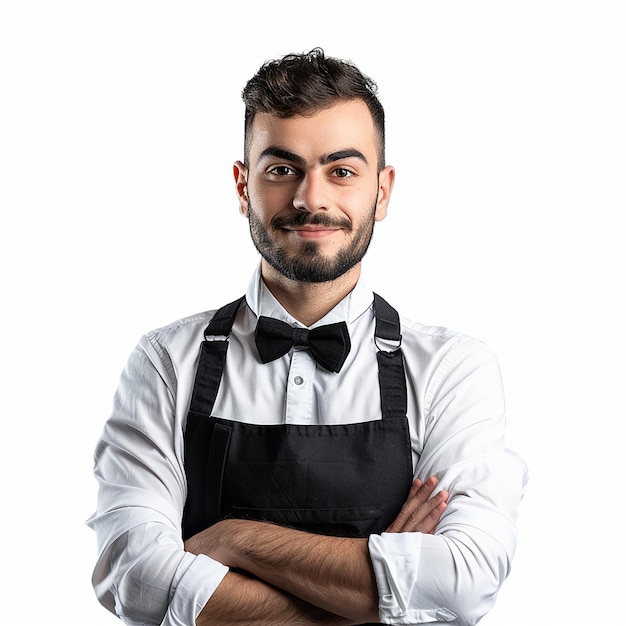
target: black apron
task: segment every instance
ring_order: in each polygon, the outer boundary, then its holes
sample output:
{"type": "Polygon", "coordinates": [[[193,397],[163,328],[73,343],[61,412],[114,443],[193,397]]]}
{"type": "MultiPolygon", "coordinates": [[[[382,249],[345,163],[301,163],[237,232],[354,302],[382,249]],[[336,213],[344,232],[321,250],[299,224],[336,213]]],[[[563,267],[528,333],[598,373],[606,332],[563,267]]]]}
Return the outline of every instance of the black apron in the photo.
{"type": "MultiPolygon", "coordinates": [[[[211,416],[226,359],[229,335],[237,312],[245,298],[241,298],[218,310],[205,331],[185,432],[185,468],[188,490],[183,517],[183,539],[187,538],[227,517],[268,521],[308,531],[336,536],[361,537],[383,532],[396,517],[407,497],[413,477],[408,421],[406,417],[406,383],[402,353],[399,347],[393,352],[377,351],[382,420],[337,425],[249,424],[211,416]],[[225,340],[207,341],[207,336],[225,336],[225,340]]],[[[399,314],[384,300],[375,293],[376,338],[401,343],[399,314]]]]}
{"type": "MultiPolygon", "coordinates": [[[[226,360],[228,340],[236,314],[244,297],[218,310],[205,331],[185,432],[185,467],[188,489],[182,526],[184,540],[226,517],[268,521],[299,529],[335,536],[362,537],[383,532],[395,518],[406,500],[413,479],[410,439],[406,414],[407,396],[403,356],[399,347],[393,352],[377,351],[382,420],[337,425],[247,424],[211,415],[226,360]],[[208,336],[225,336],[224,340],[207,341],[208,336]]],[[[387,302],[375,294],[376,338],[401,343],[399,315],[387,302]]]]}

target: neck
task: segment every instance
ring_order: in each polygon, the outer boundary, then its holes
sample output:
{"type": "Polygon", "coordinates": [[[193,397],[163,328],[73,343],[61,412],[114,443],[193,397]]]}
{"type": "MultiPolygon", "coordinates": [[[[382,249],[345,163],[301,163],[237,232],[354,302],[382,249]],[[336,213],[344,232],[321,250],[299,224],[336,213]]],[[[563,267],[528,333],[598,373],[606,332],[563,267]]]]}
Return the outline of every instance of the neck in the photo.
{"type": "Polygon", "coordinates": [[[360,275],[360,263],[355,266],[343,275],[335,280],[321,283],[308,283],[295,281],[287,278],[277,272],[264,261],[262,263],[261,273],[264,283],[272,294],[289,314],[307,327],[315,323],[336,306],[355,286],[360,275]]]}

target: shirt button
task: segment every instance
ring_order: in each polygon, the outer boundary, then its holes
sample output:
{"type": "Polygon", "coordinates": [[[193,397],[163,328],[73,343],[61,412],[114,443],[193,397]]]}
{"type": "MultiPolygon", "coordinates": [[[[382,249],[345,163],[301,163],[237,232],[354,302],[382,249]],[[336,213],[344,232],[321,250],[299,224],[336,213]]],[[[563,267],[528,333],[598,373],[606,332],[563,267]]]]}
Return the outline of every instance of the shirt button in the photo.
{"type": "Polygon", "coordinates": [[[297,385],[302,385],[304,381],[304,379],[300,376],[296,376],[294,379],[294,383],[297,385]]]}

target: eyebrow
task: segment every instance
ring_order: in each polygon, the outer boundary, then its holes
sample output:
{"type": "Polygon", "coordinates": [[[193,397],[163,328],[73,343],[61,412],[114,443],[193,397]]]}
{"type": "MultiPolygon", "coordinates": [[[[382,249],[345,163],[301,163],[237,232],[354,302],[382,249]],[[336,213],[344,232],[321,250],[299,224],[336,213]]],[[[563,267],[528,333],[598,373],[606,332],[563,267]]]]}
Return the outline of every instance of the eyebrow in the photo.
{"type": "Polygon", "coordinates": [[[301,165],[305,165],[305,159],[299,155],[287,150],[277,147],[270,146],[262,151],[259,157],[259,160],[269,157],[274,157],[292,162],[301,165]]]}
{"type": "MultiPolygon", "coordinates": [[[[262,151],[259,157],[259,160],[269,157],[275,157],[286,160],[299,165],[305,165],[306,161],[302,156],[280,147],[270,146],[262,151]]],[[[320,164],[324,165],[348,158],[356,158],[367,164],[369,164],[364,154],[358,150],[351,148],[330,153],[321,157],[320,164]]]]}
{"type": "Polygon", "coordinates": [[[328,164],[337,161],[349,158],[356,158],[362,161],[366,164],[369,164],[364,154],[358,150],[354,149],[347,149],[328,154],[320,160],[321,164],[328,164]]]}

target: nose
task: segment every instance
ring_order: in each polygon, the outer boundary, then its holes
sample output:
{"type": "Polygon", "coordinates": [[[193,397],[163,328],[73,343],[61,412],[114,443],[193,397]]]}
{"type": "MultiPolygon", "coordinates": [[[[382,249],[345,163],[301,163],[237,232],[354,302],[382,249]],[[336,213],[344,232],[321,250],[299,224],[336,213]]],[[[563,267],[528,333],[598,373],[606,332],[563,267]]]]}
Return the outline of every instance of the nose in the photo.
{"type": "Polygon", "coordinates": [[[330,201],[327,184],[322,173],[313,171],[303,175],[295,193],[293,200],[293,205],[297,210],[305,212],[314,212],[322,210],[328,210],[330,207],[330,201]]]}

